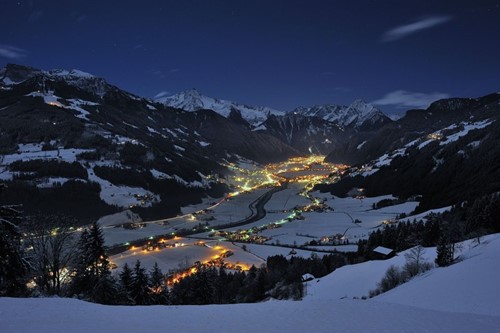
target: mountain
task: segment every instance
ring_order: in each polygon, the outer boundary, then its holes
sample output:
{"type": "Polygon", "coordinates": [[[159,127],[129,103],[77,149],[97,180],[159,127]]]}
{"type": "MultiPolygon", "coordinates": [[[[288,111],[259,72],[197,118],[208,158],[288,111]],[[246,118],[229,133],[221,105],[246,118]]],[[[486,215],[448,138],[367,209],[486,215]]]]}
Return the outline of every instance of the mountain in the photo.
{"type": "Polygon", "coordinates": [[[338,147],[345,143],[348,138],[351,131],[345,130],[341,127],[333,123],[316,116],[306,116],[293,113],[289,113],[281,116],[270,115],[255,131],[268,134],[277,138],[304,153],[327,154],[338,147]]]}
{"type": "Polygon", "coordinates": [[[347,106],[331,104],[322,105],[318,105],[310,107],[299,107],[291,111],[295,114],[307,116],[315,116],[336,124],[345,128],[353,128],[353,129],[366,131],[378,129],[384,125],[392,122],[392,120],[384,113],[372,105],[370,105],[359,99],[354,101],[351,105],[347,106]]]}
{"type": "Polygon", "coordinates": [[[356,100],[350,106],[328,105],[320,105],[307,108],[300,107],[286,113],[265,107],[255,107],[210,97],[203,95],[193,88],[172,96],[159,98],[154,101],[170,106],[189,111],[193,111],[206,109],[213,110],[219,114],[244,127],[251,128],[255,131],[275,137],[303,153],[313,153],[327,154],[332,151],[339,148],[359,132],[363,132],[362,136],[369,137],[371,132],[393,122],[390,118],[377,108],[360,100],[356,100]]]}
{"type": "Polygon", "coordinates": [[[242,118],[252,126],[256,126],[266,120],[269,115],[284,115],[284,112],[265,107],[258,107],[246,105],[226,100],[209,97],[202,94],[195,89],[191,89],[168,97],[161,97],[154,100],[157,102],[172,107],[188,111],[195,111],[205,109],[212,110],[227,118],[236,113],[236,116],[242,118]]]}
{"type": "Polygon", "coordinates": [[[82,71],[74,69],[72,70],[66,70],[58,69],[46,71],[31,67],[13,64],[7,64],[4,68],[0,69],[0,83],[3,87],[4,90],[8,90],[11,86],[16,85],[31,79],[37,78],[40,89],[44,90],[44,85],[46,81],[56,82],[60,82],[64,81],[68,85],[82,89],[101,97],[108,91],[115,89],[117,87],[110,85],[103,79],[82,71]]]}
{"type": "Polygon", "coordinates": [[[177,214],[181,206],[198,202],[207,195],[214,197],[222,196],[227,189],[223,177],[229,172],[224,165],[229,161],[236,161],[242,157],[261,163],[285,159],[297,155],[298,151],[276,138],[250,130],[245,126],[209,110],[190,112],[172,108],[129,93],[93,75],[76,70],[54,70],[46,71],[19,65],[8,65],[0,70],[0,180],[8,185],[0,196],[0,202],[7,204],[23,204],[26,213],[37,211],[68,214],[87,221],[130,206],[144,217],[163,217],[177,214]]]}
{"type": "Polygon", "coordinates": [[[333,151],[325,159],[334,163],[348,160],[358,162],[337,184],[317,187],[343,197],[352,188],[364,188],[366,196],[373,196],[390,193],[403,198],[414,196],[421,196],[420,204],[416,211],[421,211],[451,205],[500,191],[500,112],[500,94],[496,93],[478,98],[447,99],[434,102],[427,110],[412,110],[395,123],[381,129],[370,138],[359,138],[345,144],[343,148],[333,151]]]}

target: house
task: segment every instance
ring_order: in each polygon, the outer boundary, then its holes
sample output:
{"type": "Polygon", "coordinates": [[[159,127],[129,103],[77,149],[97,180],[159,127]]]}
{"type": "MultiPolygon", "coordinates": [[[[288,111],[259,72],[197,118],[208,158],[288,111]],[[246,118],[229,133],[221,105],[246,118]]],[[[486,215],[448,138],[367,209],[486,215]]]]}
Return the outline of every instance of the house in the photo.
{"type": "Polygon", "coordinates": [[[370,255],[370,259],[379,260],[383,260],[391,258],[395,256],[396,254],[395,250],[388,248],[380,246],[379,246],[374,249],[373,250],[370,255]]]}

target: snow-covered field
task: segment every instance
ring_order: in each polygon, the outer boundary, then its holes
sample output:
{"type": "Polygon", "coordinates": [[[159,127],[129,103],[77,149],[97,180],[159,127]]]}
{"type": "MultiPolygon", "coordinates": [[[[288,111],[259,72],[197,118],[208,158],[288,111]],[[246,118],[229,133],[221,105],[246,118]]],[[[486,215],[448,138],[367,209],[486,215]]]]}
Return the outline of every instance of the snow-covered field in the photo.
{"type": "Polygon", "coordinates": [[[199,240],[187,238],[177,238],[166,242],[173,244],[178,243],[179,247],[165,248],[153,251],[146,251],[139,248],[134,250],[130,250],[111,257],[110,260],[120,268],[126,263],[131,267],[135,264],[138,259],[143,267],[153,267],[155,261],[165,274],[170,270],[184,269],[191,266],[197,261],[203,262],[211,260],[222,252],[227,250],[231,251],[235,254],[223,260],[226,262],[235,265],[243,264],[245,267],[253,265],[259,267],[266,261],[251,253],[243,251],[240,247],[227,242],[206,241],[206,246],[193,245],[199,240]]]}
{"type": "MultiPolygon", "coordinates": [[[[376,261],[344,267],[319,280],[307,282],[307,296],[301,301],[269,301],[253,304],[190,306],[106,306],[88,303],[74,299],[48,298],[34,298],[26,299],[0,298],[0,325],[2,333],[27,332],[96,332],[143,332],[163,330],[175,332],[375,332],[500,332],[500,294],[498,286],[498,275],[500,271],[500,234],[483,237],[480,246],[471,241],[463,243],[461,256],[463,260],[449,267],[434,269],[384,294],[369,300],[352,299],[353,296],[361,296],[374,287],[390,264],[403,264],[404,252],[387,261],[376,261]]],[[[428,248],[425,255],[431,260],[434,255],[434,249],[428,248]]]]}
{"type": "Polygon", "coordinates": [[[289,223],[282,224],[281,228],[263,231],[262,235],[273,238],[268,242],[293,245],[294,241],[297,245],[301,245],[314,239],[318,240],[322,237],[338,234],[342,234],[348,239],[350,243],[355,243],[361,238],[367,238],[370,232],[374,231],[377,227],[381,226],[384,221],[394,219],[399,214],[404,213],[408,214],[415,209],[418,204],[417,202],[410,202],[375,210],[371,206],[382,199],[393,199],[393,196],[382,196],[369,198],[359,199],[349,197],[345,198],[332,197],[330,194],[314,192],[312,195],[317,198],[326,199],[326,204],[331,207],[334,211],[324,212],[303,212],[304,220],[295,220],[289,223]],[[352,223],[357,219],[361,223],[352,223]],[[314,237],[304,237],[305,235],[314,237]]]}
{"type": "MultiPolygon", "coordinates": [[[[247,250],[256,255],[251,257],[239,247],[234,248],[235,256],[242,256],[240,262],[248,266],[254,265],[259,266],[263,261],[254,261],[256,256],[264,260],[269,256],[276,255],[289,255],[291,248],[271,245],[277,245],[300,246],[313,240],[319,241],[322,237],[338,234],[344,234],[352,245],[345,246],[327,247],[316,246],[306,250],[295,249],[297,256],[309,257],[314,251],[321,255],[322,251],[356,251],[357,247],[353,245],[361,238],[365,238],[386,220],[395,218],[400,213],[410,213],[416,206],[417,202],[409,202],[394,206],[373,210],[372,204],[384,199],[393,198],[392,196],[384,196],[362,199],[333,197],[329,195],[315,192],[313,196],[324,200],[335,211],[323,212],[307,212],[302,214],[305,219],[282,223],[280,228],[265,230],[259,234],[271,238],[265,243],[269,246],[246,244],[247,250]],[[359,219],[362,223],[353,223],[354,219],[359,219]]],[[[200,223],[205,223],[201,219],[193,220],[190,214],[181,217],[169,219],[167,226],[160,222],[154,223],[147,223],[145,227],[136,229],[110,228],[104,228],[105,242],[110,245],[121,244],[135,240],[142,239],[174,233],[183,228],[190,229],[200,223]]],[[[276,222],[282,221],[289,216],[291,212],[282,212],[283,208],[290,209],[298,205],[305,205],[310,203],[309,199],[299,195],[300,189],[296,184],[288,189],[276,192],[266,205],[266,209],[275,213],[269,213],[261,220],[242,226],[227,228],[223,230],[234,231],[241,229],[248,229],[276,222]]],[[[165,249],[160,253],[152,252],[136,253],[135,255],[123,254],[127,260],[114,260],[120,269],[124,262],[130,263],[140,259],[145,267],[151,268],[156,260],[161,268],[176,269],[179,262],[187,258],[192,262],[206,260],[207,254],[202,251],[194,251],[188,247],[173,250],[165,249]],[[175,256],[170,255],[175,252],[175,256]]],[[[233,197],[228,201],[224,201],[212,208],[214,220],[208,221],[210,227],[236,221],[247,217],[250,211],[247,206],[268,190],[260,189],[247,193],[243,193],[233,197]]],[[[208,207],[205,204],[189,207],[185,211],[192,212],[208,207]]],[[[209,238],[210,231],[206,231],[195,236],[216,240],[221,238],[209,238]]]]}

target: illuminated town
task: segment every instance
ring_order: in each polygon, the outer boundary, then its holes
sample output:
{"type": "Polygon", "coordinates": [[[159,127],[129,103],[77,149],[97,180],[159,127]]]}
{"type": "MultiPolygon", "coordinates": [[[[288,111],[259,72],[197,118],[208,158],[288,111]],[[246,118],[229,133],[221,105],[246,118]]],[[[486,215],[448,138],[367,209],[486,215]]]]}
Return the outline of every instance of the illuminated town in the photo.
{"type": "MultiPolygon", "coordinates": [[[[243,162],[227,164],[230,175],[224,180],[233,190],[221,200],[206,207],[178,217],[161,221],[164,226],[168,226],[167,231],[162,230],[163,236],[152,236],[146,241],[136,241],[132,239],[124,244],[129,244],[125,251],[113,256],[113,263],[118,267],[129,260],[140,258],[144,262],[147,256],[161,257],[163,251],[179,251],[179,258],[170,261],[181,261],[189,248],[189,259],[182,264],[172,265],[164,267],[169,272],[167,280],[169,286],[202,268],[213,267],[223,267],[230,270],[247,270],[253,265],[259,264],[262,260],[233,260],[235,251],[241,252],[240,247],[229,249],[226,245],[238,243],[251,244],[264,244],[273,238],[262,234],[265,231],[277,229],[290,222],[304,220],[303,212],[325,212],[330,209],[322,200],[310,196],[309,191],[319,182],[333,182],[337,180],[341,171],[348,167],[324,162],[324,156],[313,155],[305,157],[295,157],[282,162],[260,166],[256,164],[243,162]],[[261,219],[257,208],[251,209],[251,214],[236,221],[229,219],[229,223],[222,223],[224,206],[229,206],[234,200],[247,197],[252,198],[258,194],[256,201],[272,191],[282,191],[286,189],[290,192],[290,196],[294,193],[304,199],[299,199],[301,203],[275,212],[270,209],[266,218],[261,219]],[[274,219],[272,215],[284,216],[274,219]],[[238,225],[237,229],[231,228],[231,225],[238,225]]],[[[157,226],[160,221],[129,223],[122,226],[131,230],[143,229],[147,230],[157,226]]],[[[117,228],[112,228],[105,231],[117,233],[117,228]]],[[[262,205],[261,210],[265,212],[262,205]]]]}
{"type": "MultiPolygon", "coordinates": [[[[110,259],[116,269],[120,269],[126,263],[131,267],[138,259],[146,267],[151,268],[156,262],[167,275],[166,284],[170,286],[201,269],[213,268],[218,269],[222,267],[232,272],[249,270],[252,266],[259,267],[266,264],[266,258],[275,255],[310,257],[313,253],[321,255],[339,252],[352,252],[357,250],[357,240],[366,238],[371,231],[396,219],[399,211],[392,213],[373,211],[372,205],[384,197],[366,198],[359,188],[346,198],[334,198],[331,194],[313,191],[314,186],[319,183],[336,182],[349,166],[326,163],[323,156],[312,155],[307,157],[295,157],[283,162],[260,166],[246,161],[226,165],[231,174],[220,180],[226,183],[232,191],[223,197],[216,200],[209,198],[200,204],[184,208],[182,214],[175,217],[153,221],[141,221],[104,226],[104,237],[110,246],[110,259]]],[[[405,212],[411,212],[418,202],[403,203],[405,212]]]]}

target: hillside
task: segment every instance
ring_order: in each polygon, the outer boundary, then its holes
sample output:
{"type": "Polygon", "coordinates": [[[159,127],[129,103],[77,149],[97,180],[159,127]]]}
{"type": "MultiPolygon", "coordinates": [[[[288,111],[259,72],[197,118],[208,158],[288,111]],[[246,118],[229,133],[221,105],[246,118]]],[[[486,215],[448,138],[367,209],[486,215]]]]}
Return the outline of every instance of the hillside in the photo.
{"type": "MultiPolygon", "coordinates": [[[[500,312],[500,302],[496,276],[500,269],[500,233],[483,237],[479,245],[474,240],[462,242],[459,247],[458,263],[445,267],[435,268],[385,293],[371,299],[367,301],[378,304],[381,302],[408,305],[432,310],[461,313],[470,313],[497,316],[500,312]]],[[[326,300],[359,298],[368,296],[369,291],[375,289],[377,284],[391,265],[402,267],[405,262],[405,255],[410,250],[399,253],[393,258],[383,261],[370,261],[355,265],[345,266],[320,279],[309,282],[305,300],[326,300]]],[[[436,248],[426,248],[423,257],[424,261],[433,262],[436,256],[436,248]]]]}
{"type": "MultiPolygon", "coordinates": [[[[352,299],[353,296],[362,296],[376,284],[389,264],[402,264],[403,253],[388,261],[375,261],[341,268],[318,281],[308,282],[308,294],[303,301],[271,301],[255,304],[193,306],[152,306],[146,307],[106,306],[88,303],[73,299],[48,298],[26,299],[0,298],[2,333],[35,331],[40,332],[69,331],[74,332],[131,332],[155,330],[159,327],[167,327],[172,331],[193,332],[217,331],[222,332],[302,332],[306,331],[325,332],[496,332],[500,329],[500,307],[496,276],[499,269],[500,234],[486,236],[478,246],[470,242],[465,242],[462,248],[462,261],[445,268],[436,268],[387,293],[366,301],[352,299]]],[[[433,249],[426,249],[427,256],[432,259],[433,249]]]]}
{"type": "Polygon", "coordinates": [[[364,188],[366,196],[374,196],[389,193],[405,198],[417,195],[423,196],[418,211],[446,206],[500,191],[499,157],[500,94],[492,94],[476,99],[454,99],[444,100],[434,103],[426,110],[418,110],[410,111],[394,125],[384,127],[370,139],[359,137],[339,150],[333,152],[325,159],[332,162],[346,159],[358,163],[337,184],[321,187],[321,191],[329,191],[336,195],[343,196],[354,187],[364,188]]]}
{"type": "Polygon", "coordinates": [[[163,217],[176,215],[182,206],[199,202],[204,196],[220,197],[228,190],[222,178],[229,173],[224,164],[244,157],[263,163],[284,159],[300,153],[277,138],[251,131],[246,127],[209,110],[188,112],[172,108],[132,94],[108,83],[105,79],[77,70],[43,70],[19,65],[9,64],[0,70],[0,179],[8,185],[0,197],[1,204],[23,204],[25,212],[48,211],[73,215],[85,222],[124,208],[131,208],[145,217],[163,217]]]}

